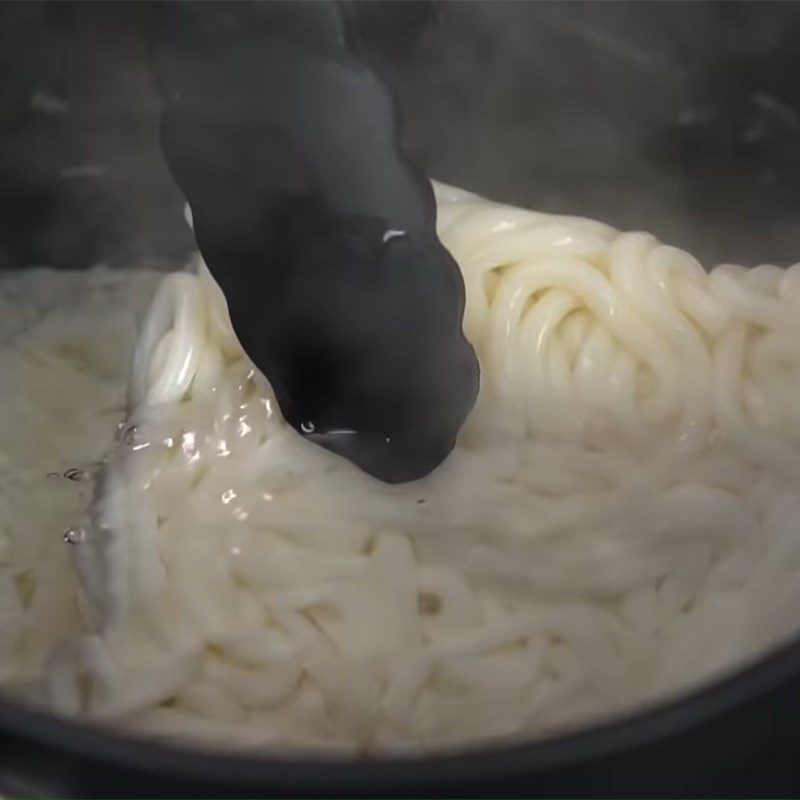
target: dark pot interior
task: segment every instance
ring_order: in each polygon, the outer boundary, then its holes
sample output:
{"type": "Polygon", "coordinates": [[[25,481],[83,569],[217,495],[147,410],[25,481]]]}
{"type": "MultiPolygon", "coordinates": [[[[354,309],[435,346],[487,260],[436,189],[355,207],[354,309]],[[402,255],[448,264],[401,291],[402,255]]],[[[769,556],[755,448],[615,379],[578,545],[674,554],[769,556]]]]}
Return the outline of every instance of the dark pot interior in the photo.
{"type": "MultiPolygon", "coordinates": [[[[381,23],[383,66],[401,101],[410,151],[431,176],[487,195],[545,210],[593,216],[623,228],[642,228],[695,253],[702,261],[792,264],[800,255],[800,5],[794,2],[550,3],[473,2],[440,4],[437,19],[414,41],[405,36],[401,14],[388,30],[381,23]]],[[[519,796],[617,795],[792,796],[800,789],[800,771],[792,738],[800,713],[800,643],[721,683],[646,714],[561,739],[454,757],[388,763],[344,764],[253,760],[175,751],[86,729],[0,703],[0,784],[13,794],[88,796],[488,795],[519,796]]],[[[147,4],[32,2],[0,4],[0,269],[35,264],[82,268],[93,264],[175,263],[193,247],[180,216],[181,199],[162,162],[157,139],[157,108],[144,58],[143,33],[147,4]]]]}

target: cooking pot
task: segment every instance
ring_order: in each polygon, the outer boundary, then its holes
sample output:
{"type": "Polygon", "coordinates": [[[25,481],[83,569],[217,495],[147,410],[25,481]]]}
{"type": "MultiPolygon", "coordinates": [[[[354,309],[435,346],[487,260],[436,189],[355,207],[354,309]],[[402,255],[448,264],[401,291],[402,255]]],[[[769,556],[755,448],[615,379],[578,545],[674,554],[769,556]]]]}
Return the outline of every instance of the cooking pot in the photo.
{"type": "MultiPolygon", "coordinates": [[[[792,2],[550,3],[465,3],[378,5],[372,10],[381,66],[402,104],[409,150],[430,176],[492,197],[543,210],[596,217],[623,229],[645,229],[698,255],[704,263],[791,264],[800,254],[800,5],[792,2]]],[[[800,767],[793,736],[800,718],[800,639],[708,684],[649,709],[550,739],[422,758],[349,762],[221,754],[158,744],[52,717],[7,700],[0,701],[0,789],[14,796],[513,796],[795,796],[800,789],[800,767]]],[[[180,215],[182,200],[161,159],[157,134],[158,110],[144,55],[146,4],[32,2],[0,4],[0,269],[41,263],[70,269],[94,264],[168,266],[180,261],[194,245],[180,215]]]]}

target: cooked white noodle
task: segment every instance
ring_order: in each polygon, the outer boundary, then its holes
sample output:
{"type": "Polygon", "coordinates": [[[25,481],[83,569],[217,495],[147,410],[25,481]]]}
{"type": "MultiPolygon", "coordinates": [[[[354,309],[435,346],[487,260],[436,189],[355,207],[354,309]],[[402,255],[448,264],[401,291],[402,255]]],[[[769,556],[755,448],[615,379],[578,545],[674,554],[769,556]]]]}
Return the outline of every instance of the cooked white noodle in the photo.
{"type": "Polygon", "coordinates": [[[85,522],[95,466],[112,443],[114,423],[123,417],[125,405],[125,386],[130,370],[130,348],[136,332],[136,314],[145,310],[157,282],[156,274],[145,271],[130,273],[99,268],[82,272],[65,272],[39,268],[0,273],[0,456],[0,688],[25,695],[35,694],[37,680],[52,649],[80,629],[77,584],[63,537],[65,526],[72,523],[77,536],[85,522]]]}
{"type": "Polygon", "coordinates": [[[402,752],[509,735],[540,734],[648,702],[742,661],[794,630],[800,592],[800,269],[718,267],[707,274],[692,256],[642,233],[620,233],[598,222],[510,208],[438,185],[439,234],[461,267],[468,295],[464,328],[481,361],[483,390],[451,456],[433,475],[409,485],[385,486],[297,436],[281,419],[269,388],[238,347],[221,293],[204,266],[164,278],[136,348],[127,434],[109,458],[97,497],[93,530],[74,550],[91,612],[91,630],[55,655],[48,674],[53,706],[155,733],[232,746],[341,752],[402,752]]]}

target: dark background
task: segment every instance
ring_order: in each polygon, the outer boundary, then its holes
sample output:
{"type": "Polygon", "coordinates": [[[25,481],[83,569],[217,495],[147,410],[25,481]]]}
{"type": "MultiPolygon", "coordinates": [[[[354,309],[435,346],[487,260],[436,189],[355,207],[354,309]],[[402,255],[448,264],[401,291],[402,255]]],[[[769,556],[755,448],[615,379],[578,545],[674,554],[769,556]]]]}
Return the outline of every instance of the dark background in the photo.
{"type": "MultiPolygon", "coordinates": [[[[643,228],[697,253],[705,263],[731,259],[751,265],[767,260],[787,265],[800,257],[800,6],[793,2],[447,2],[439,4],[438,17],[415,41],[387,49],[386,68],[401,100],[410,150],[431,176],[497,197],[551,211],[590,215],[624,228],[643,228]]],[[[147,3],[8,2],[0,4],[0,264],[41,263],[82,266],[101,260],[117,263],[179,258],[192,244],[179,218],[180,199],[166,171],[158,148],[156,103],[146,65],[143,33],[147,3]]],[[[387,27],[399,33],[402,19],[387,27]]]]}

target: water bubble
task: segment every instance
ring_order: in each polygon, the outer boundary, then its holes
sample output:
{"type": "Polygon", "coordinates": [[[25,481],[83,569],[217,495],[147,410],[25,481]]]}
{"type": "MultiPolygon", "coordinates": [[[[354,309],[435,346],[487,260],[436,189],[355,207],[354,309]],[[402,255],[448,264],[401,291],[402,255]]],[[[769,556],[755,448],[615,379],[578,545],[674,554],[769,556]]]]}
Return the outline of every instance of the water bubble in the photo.
{"type": "Polygon", "coordinates": [[[73,467],[67,470],[63,474],[63,478],[73,481],[84,481],[88,480],[92,477],[88,471],[73,467]]]}
{"type": "Polygon", "coordinates": [[[86,529],[80,526],[70,526],[64,530],[62,534],[62,538],[65,543],[72,545],[82,542],[86,536],[86,529]]]}
{"type": "Polygon", "coordinates": [[[137,440],[138,430],[137,425],[131,425],[124,429],[121,438],[123,442],[127,445],[131,445],[135,444],[137,440]]]}
{"type": "Polygon", "coordinates": [[[309,434],[315,432],[315,426],[313,422],[309,421],[301,422],[300,428],[303,433],[309,434]]]}

